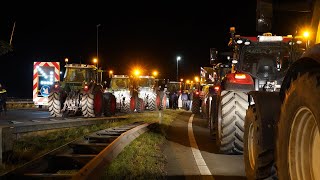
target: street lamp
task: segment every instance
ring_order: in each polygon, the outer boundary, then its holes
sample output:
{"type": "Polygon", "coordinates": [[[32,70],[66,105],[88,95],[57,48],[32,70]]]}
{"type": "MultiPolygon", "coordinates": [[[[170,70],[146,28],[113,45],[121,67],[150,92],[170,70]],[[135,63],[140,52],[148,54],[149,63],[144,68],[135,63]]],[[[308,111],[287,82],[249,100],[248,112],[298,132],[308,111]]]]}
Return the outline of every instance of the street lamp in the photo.
{"type": "Polygon", "coordinates": [[[178,61],[182,60],[181,59],[180,55],[179,57],[178,55],[176,59],[177,61],[177,75],[176,80],[177,82],[179,78],[178,77],[178,61]]]}
{"type": "MultiPolygon", "coordinates": [[[[96,52],[97,50],[96,55],[97,59],[99,59],[99,55],[98,57],[99,53],[98,55],[99,50],[98,49],[99,44],[98,41],[99,43],[98,37],[99,39],[99,31],[98,31],[100,26],[102,25],[100,24],[99,24],[95,27],[97,27],[97,47],[96,52]]],[[[97,62],[97,69],[98,67],[98,60],[97,62]]]]}
{"type": "Polygon", "coordinates": [[[109,78],[111,78],[113,74],[113,71],[111,69],[109,72],[109,78]]]}
{"type": "Polygon", "coordinates": [[[158,74],[158,72],[157,71],[153,71],[152,74],[155,78],[158,74]]]}
{"type": "Polygon", "coordinates": [[[98,66],[98,59],[96,58],[93,59],[94,65],[95,63],[97,68],[98,66]]]}

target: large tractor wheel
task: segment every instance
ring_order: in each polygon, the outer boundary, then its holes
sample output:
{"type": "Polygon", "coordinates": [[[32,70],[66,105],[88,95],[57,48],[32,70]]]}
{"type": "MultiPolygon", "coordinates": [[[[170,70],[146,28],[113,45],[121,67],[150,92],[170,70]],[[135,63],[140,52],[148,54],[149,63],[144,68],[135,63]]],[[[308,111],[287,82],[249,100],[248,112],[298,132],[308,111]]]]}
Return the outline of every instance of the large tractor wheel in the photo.
{"type": "Polygon", "coordinates": [[[136,107],[136,98],[135,97],[131,97],[130,100],[130,111],[133,112],[135,111],[136,107]]]}
{"type": "Polygon", "coordinates": [[[217,125],[216,142],[219,149],[221,153],[226,154],[243,154],[243,141],[244,125],[244,121],[246,113],[248,106],[248,100],[247,102],[248,97],[246,93],[242,92],[232,91],[221,91],[221,102],[219,103],[218,116],[218,120],[216,124],[217,125]]]}
{"type": "Polygon", "coordinates": [[[60,94],[59,92],[51,92],[48,97],[48,107],[50,114],[51,117],[62,117],[62,111],[61,113],[63,103],[61,99],[60,94]]]}
{"type": "Polygon", "coordinates": [[[92,117],[101,116],[102,112],[102,105],[103,101],[102,92],[99,92],[99,91],[94,94],[90,93],[87,93],[82,96],[81,105],[82,113],[84,117],[92,117]]]}
{"type": "Polygon", "coordinates": [[[280,180],[302,180],[306,179],[311,180],[320,180],[320,163],[319,159],[320,149],[320,113],[319,109],[320,95],[320,89],[319,85],[320,73],[311,74],[307,73],[294,80],[286,94],[281,109],[281,113],[277,128],[276,149],[276,163],[278,171],[278,176],[280,180]]]}
{"type": "Polygon", "coordinates": [[[263,140],[262,129],[262,121],[260,120],[261,116],[256,109],[255,105],[251,105],[248,109],[246,114],[245,121],[244,144],[244,156],[246,175],[248,180],[265,179],[274,179],[276,175],[274,167],[273,149],[267,149],[263,148],[262,144],[263,140]]]}
{"type": "Polygon", "coordinates": [[[127,100],[123,100],[125,101],[120,103],[122,103],[121,106],[121,110],[120,108],[121,112],[128,113],[131,111],[130,108],[130,100],[129,99],[125,99],[127,100]]]}
{"type": "Polygon", "coordinates": [[[145,108],[145,104],[142,98],[138,98],[137,101],[136,108],[137,112],[142,113],[140,112],[144,112],[145,108]]]}
{"type": "Polygon", "coordinates": [[[157,95],[156,93],[153,93],[149,96],[148,101],[148,107],[150,111],[155,111],[157,107],[156,105],[156,101],[157,95]]]}
{"type": "Polygon", "coordinates": [[[210,104],[210,99],[209,97],[205,97],[207,98],[203,98],[205,99],[203,100],[201,108],[202,116],[204,119],[208,120],[209,118],[210,108],[209,110],[210,104]]]}
{"type": "Polygon", "coordinates": [[[215,124],[217,123],[218,115],[217,98],[217,96],[212,96],[212,99],[210,104],[211,104],[210,108],[211,108],[209,120],[209,128],[211,137],[214,139],[216,138],[216,126],[215,124]]]}
{"type": "Polygon", "coordinates": [[[200,97],[193,97],[192,103],[192,107],[191,110],[193,114],[199,114],[200,112],[201,103],[200,105],[201,102],[200,97]]]}
{"type": "Polygon", "coordinates": [[[106,94],[108,95],[104,95],[104,104],[105,102],[104,109],[104,116],[109,117],[113,115],[115,115],[116,111],[116,99],[114,95],[112,94],[106,94]]]}

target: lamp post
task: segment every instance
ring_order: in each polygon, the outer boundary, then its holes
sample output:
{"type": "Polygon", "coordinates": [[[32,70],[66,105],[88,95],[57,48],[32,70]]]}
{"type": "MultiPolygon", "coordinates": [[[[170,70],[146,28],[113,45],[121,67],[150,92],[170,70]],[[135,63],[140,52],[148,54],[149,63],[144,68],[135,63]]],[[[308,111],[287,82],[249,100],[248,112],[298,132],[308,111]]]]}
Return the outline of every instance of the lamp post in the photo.
{"type": "Polygon", "coordinates": [[[176,59],[177,61],[177,76],[176,74],[177,78],[176,76],[176,81],[179,81],[179,78],[178,75],[179,77],[178,72],[178,61],[182,60],[181,59],[180,55],[179,57],[178,55],[176,59]]]}
{"type": "MultiPolygon", "coordinates": [[[[101,25],[102,24],[98,24],[97,26],[96,24],[97,32],[97,47],[96,52],[97,50],[96,54],[96,58],[97,58],[96,62],[97,72],[97,83],[100,83],[99,77],[98,72],[99,74],[99,67],[98,69],[99,64],[98,66],[99,62],[99,47],[98,49],[99,45],[99,28],[101,25]]],[[[102,73],[101,75],[101,81],[102,79],[102,73]]]]}
{"type": "MultiPolygon", "coordinates": [[[[97,60],[99,60],[99,55],[98,57],[99,53],[98,55],[99,49],[98,51],[99,47],[98,49],[99,45],[99,42],[98,44],[99,40],[99,26],[101,26],[101,24],[99,24],[95,27],[97,27],[97,42],[95,43],[97,43],[96,47],[97,46],[96,52],[96,56],[97,60]]],[[[98,61],[97,62],[97,69],[98,67],[98,61]]]]}

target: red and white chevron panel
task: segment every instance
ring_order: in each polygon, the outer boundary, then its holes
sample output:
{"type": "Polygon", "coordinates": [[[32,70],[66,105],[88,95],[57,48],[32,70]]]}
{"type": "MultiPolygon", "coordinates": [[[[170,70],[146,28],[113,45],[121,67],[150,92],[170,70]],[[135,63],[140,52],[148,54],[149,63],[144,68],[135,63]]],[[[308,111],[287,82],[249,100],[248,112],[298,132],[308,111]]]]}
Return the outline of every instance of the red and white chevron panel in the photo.
{"type": "Polygon", "coordinates": [[[48,101],[48,99],[47,97],[39,96],[39,79],[38,66],[41,67],[53,67],[54,69],[53,78],[54,76],[54,82],[56,81],[60,81],[60,62],[34,62],[33,77],[33,100],[35,105],[47,105],[48,101]]]}

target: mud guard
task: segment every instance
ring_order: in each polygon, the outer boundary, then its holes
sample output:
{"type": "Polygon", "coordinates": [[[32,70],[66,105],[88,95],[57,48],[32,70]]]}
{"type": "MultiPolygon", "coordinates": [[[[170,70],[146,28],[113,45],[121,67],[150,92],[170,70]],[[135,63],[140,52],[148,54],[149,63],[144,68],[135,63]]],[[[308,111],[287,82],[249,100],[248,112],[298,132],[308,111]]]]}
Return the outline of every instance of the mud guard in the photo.
{"type": "Polygon", "coordinates": [[[255,104],[257,114],[260,116],[259,120],[261,120],[261,123],[260,123],[262,127],[260,129],[261,133],[261,137],[257,137],[260,139],[262,148],[265,149],[270,149],[270,148],[274,149],[275,145],[275,127],[279,117],[281,108],[280,109],[281,105],[280,97],[278,92],[253,91],[250,91],[248,94],[249,105],[255,104]]]}

